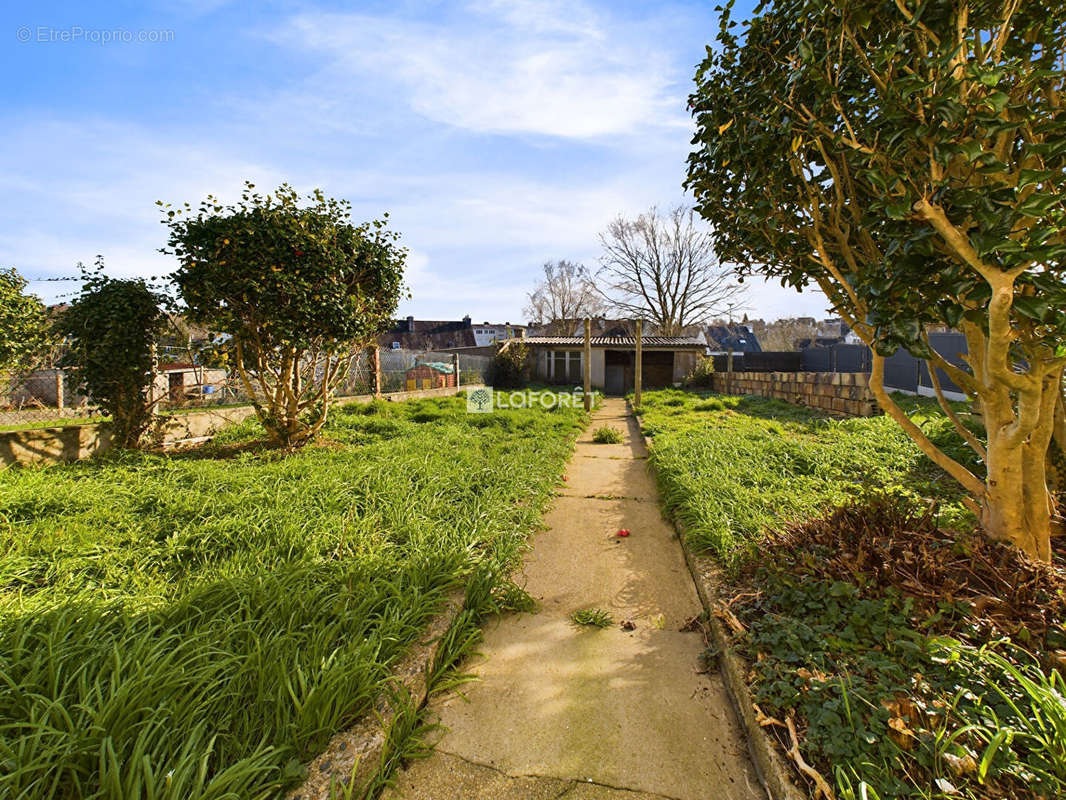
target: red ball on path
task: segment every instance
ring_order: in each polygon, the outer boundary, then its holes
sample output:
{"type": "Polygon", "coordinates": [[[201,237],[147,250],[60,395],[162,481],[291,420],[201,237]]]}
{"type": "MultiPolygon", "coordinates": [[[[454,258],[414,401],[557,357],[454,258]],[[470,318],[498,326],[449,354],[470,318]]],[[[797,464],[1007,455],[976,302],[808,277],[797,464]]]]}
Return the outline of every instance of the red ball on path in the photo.
{"type": "Polygon", "coordinates": [[[627,529],[619,529],[616,535],[618,537],[627,537],[630,535],[630,531],[627,529]]]}

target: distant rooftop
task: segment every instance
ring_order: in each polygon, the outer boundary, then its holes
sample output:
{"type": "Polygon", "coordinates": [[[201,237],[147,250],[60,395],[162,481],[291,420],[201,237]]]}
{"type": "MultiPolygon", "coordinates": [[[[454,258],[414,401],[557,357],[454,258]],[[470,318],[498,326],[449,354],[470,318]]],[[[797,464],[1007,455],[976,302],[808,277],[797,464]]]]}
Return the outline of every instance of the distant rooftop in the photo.
{"type": "MultiPolygon", "coordinates": [[[[685,349],[705,349],[706,345],[698,340],[690,337],[676,337],[644,336],[641,344],[645,348],[685,349]]],[[[555,345],[584,347],[584,336],[545,336],[543,337],[528,337],[523,340],[526,344],[537,345],[555,345]]],[[[595,336],[590,339],[591,347],[608,348],[636,348],[636,338],[632,336],[595,336]]]]}

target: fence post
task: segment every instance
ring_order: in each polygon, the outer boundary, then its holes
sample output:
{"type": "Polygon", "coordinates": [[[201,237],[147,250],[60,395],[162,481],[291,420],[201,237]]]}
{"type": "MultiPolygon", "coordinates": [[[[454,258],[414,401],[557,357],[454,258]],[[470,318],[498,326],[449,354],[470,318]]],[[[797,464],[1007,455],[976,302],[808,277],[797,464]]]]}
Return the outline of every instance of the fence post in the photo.
{"type": "Polygon", "coordinates": [[[381,397],[382,391],[380,350],[379,345],[375,344],[372,347],[373,386],[373,393],[375,397],[381,397]]]}
{"type": "Polygon", "coordinates": [[[64,374],[62,370],[56,369],[55,374],[56,404],[57,412],[63,412],[65,406],[64,389],[64,374]]]}
{"type": "Polygon", "coordinates": [[[455,378],[453,383],[458,392],[460,385],[460,372],[459,355],[453,352],[452,357],[453,373],[455,378]]]}
{"type": "Polygon", "coordinates": [[[640,409],[642,402],[642,320],[638,319],[635,324],[636,332],[635,352],[634,401],[634,405],[640,409]]]}
{"type": "Polygon", "coordinates": [[[586,412],[591,411],[592,406],[591,385],[591,320],[586,316],[584,323],[584,394],[583,401],[586,412]]]}

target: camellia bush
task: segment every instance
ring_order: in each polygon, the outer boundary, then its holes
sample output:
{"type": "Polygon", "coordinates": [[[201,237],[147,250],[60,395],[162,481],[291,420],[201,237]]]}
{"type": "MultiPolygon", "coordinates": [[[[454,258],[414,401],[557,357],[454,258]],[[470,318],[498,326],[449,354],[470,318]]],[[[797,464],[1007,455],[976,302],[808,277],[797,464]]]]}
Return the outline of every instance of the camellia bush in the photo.
{"type": "Polygon", "coordinates": [[[1066,442],[1062,373],[1066,364],[1066,75],[1066,5],[1056,0],[776,0],[761,3],[742,27],[725,8],[716,48],[698,69],[691,104],[698,128],[686,180],[702,215],[716,224],[716,244],[723,258],[798,289],[818,285],[860,338],[874,349],[871,386],[881,406],[906,430],[925,454],[964,486],[987,534],[1013,543],[1035,558],[1048,559],[1063,488],[1056,468],[1066,442]],[[928,360],[940,403],[984,468],[975,471],[949,456],[906,416],[883,388],[885,358],[901,347],[928,360]],[[980,438],[963,425],[942,395],[935,367],[940,369],[977,402],[988,435],[980,438]],[[969,346],[961,368],[929,347],[927,331],[945,327],[960,329],[969,346]]]}
{"type": "Polygon", "coordinates": [[[397,244],[399,235],[386,229],[387,218],[355,226],[350,221],[350,204],[323,196],[317,189],[302,206],[297,192],[286,184],[263,196],[248,182],[238,205],[224,206],[210,196],[195,210],[187,204],[178,210],[161,203],[171,232],[165,252],[175,255],[181,264],[172,276],[191,319],[231,338],[232,363],[270,439],[287,448],[303,444],[325,424],[331,397],[347,373],[356,352],[389,322],[403,290],[402,276],[407,251],[397,244]]]}
{"type": "Polygon", "coordinates": [[[84,282],[81,292],[59,316],[56,322],[56,332],[67,339],[68,350],[63,362],[73,379],[112,419],[111,428],[115,447],[135,448],[152,422],[156,401],[151,392],[154,373],[154,343],[165,319],[163,308],[166,299],[142,279],[114,279],[103,275],[103,260],[98,258],[92,271],[82,268],[84,282]]]}

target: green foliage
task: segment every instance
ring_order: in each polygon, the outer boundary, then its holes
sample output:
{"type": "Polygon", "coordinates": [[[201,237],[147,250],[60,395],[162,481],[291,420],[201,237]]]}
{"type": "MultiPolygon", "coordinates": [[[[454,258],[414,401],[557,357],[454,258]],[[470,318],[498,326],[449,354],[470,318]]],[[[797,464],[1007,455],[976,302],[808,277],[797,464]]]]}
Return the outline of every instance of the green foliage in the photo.
{"type": "Polygon", "coordinates": [[[528,372],[527,363],[529,355],[528,347],[520,341],[513,341],[498,350],[489,365],[485,382],[497,389],[518,389],[528,385],[528,372]]]}
{"type": "Polygon", "coordinates": [[[48,323],[44,304],[35,296],[24,292],[27,283],[14,268],[0,268],[0,373],[18,372],[33,368],[49,339],[48,323]]]}
{"type": "Polygon", "coordinates": [[[588,627],[593,627],[603,629],[610,627],[613,623],[613,619],[609,612],[598,608],[588,608],[575,611],[570,616],[570,620],[574,625],[588,627]]]}
{"type": "MultiPolygon", "coordinates": [[[[801,567],[771,564],[759,569],[751,589],[758,590],[758,598],[739,612],[749,629],[740,646],[753,663],[755,700],[766,713],[779,718],[793,714],[807,722],[802,745],[806,759],[836,779],[841,797],[923,798],[953,794],[963,798],[1058,797],[1066,789],[1063,726],[1066,721],[1062,679],[1057,671],[1044,672],[1025,651],[1010,647],[1011,659],[986,646],[977,648],[923,631],[932,621],[914,613],[911,600],[891,590],[839,581],[829,582],[806,575],[801,567]]],[[[942,604],[945,614],[955,614],[946,598],[942,604]]]]}
{"type": "MultiPolygon", "coordinates": [[[[892,420],[882,417],[837,420],[779,400],[757,397],[706,396],[672,389],[643,394],[642,424],[646,433],[655,437],[651,457],[667,507],[684,522],[689,535],[700,548],[711,550],[727,561],[758,540],[763,530],[812,516],[862,493],[868,487],[900,487],[912,496],[940,498],[944,523],[969,519],[961,508],[961,490],[927,459],[892,420]]],[[[909,413],[937,443],[962,457],[968,452],[947,419],[930,403],[914,401],[909,413]]]]}
{"type": "MultiPolygon", "coordinates": [[[[393,665],[455,586],[468,583],[467,616],[442,649],[440,672],[471,646],[471,620],[519,597],[507,579],[549,500],[580,426],[580,411],[502,410],[490,415],[469,415],[460,397],[340,407],[324,430],[321,441],[286,457],[255,444],[256,421],[234,427],[206,449],[173,456],[129,451],[89,462],[0,472],[0,671],[6,684],[0,702],[0,797],[58,796],[102,800],[273,798],[299,781],[305,763],[338,731],[368,712],[393,665]]],[[[390,753],[404,752],[417,725],[407,718],[390,753]]]]}
{"type": "Polygon", "coordinates": [[[689,374],[684,378],[683,382],[684,388],[694,389],[701,388],[708,389],[712,387],[713,376],[715,371],[713,357],[705,357],[700,360],[689,374]]]}
{"type": "Polygon", "coordinates": [[[176,256],[181,264],[172,276],[191,319],[233,337],[233,361],[247,387],[257,394],[257,413],[270,435],[284,445],[302,444],[324,424],[332,392],[345,374],[348,359],[356,346],[370,339],[389,322],[403,291],[402,279],[407,250],[398,245],[399,234],[386,230],[387,217],[357,226],[350,224],[350,205],[313,191],[304,207],[296,191],[284,184],[269,195],[259,195],[248,182],[238,205],[224,206],[210,195],[195,211],[187,204],[179,210],[162,204],[170,234],[166,251],[176,256]]]}
{"type": "Polygon", "coordinates": [[[105,414],[112,418],[111,429],[115,444],[123,448],[137,446],[152,420],[154,405],[151,395],[154,365],[153,345],[164,319],[162,305],[166,299],[141,279],[114,279],[104,276],[102,259],[98,258],[92,271],[82,267],[84,283],[81,292],[62,313],[57,322],[57,331],[68,340],[69,348],[64,365],[75,383],[101,406],[105,414]]]}
{"type": "Polygon", "coordinates": [[[691,104],[698,128],[686,183],[697,195],[700,213],[716,223],[716,242],[721,257],[799,288],[818,282],[836,305],[871,326],[880,349],[887,353],[902,345],[922,353],[921,329],[933,323],[957,327],[964,318],[986,327],[994,274],[1018,270],[1009,319],[1027,345],[1060,349],[1066,339],[1066,125],[1061,96],[1065,72],[1060,58],[1066,46],[1066,5],[1045,0],[1022,3],[1007,17],[1004,4],[946,0],[922,4],[877,0],[778,0],[761,4],[739,32],[728,2],[718,38],[720,47],[698,68],[691,104]]]}
{"type": "Polygon", "coordinates": [[[592,439],[594,443],[603,444],[617,444],[623,442],[623,436],[621,432],[615,428],[608,426],[601,426],[594,431],[592,439]]]}

